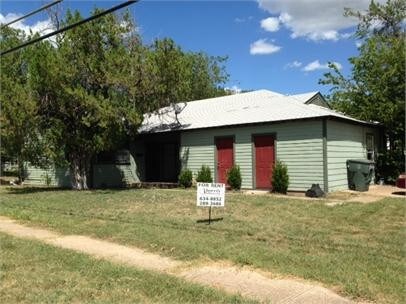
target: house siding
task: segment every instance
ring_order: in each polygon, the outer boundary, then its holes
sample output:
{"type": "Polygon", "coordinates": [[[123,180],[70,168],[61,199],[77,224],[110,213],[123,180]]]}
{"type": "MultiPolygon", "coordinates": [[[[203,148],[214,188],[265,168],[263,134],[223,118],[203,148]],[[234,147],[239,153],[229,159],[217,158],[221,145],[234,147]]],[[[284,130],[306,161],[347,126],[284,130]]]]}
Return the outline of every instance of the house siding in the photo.
{"type": "Polygon", "coordinates": [[[56,186],[66,188],[71,186],[70,175],[67,169],[60,168],[56,168],[44,169],[27,164],[26,169],[26,178],[24,183],[28,185],[46,185],[46,175],[50,176],[50,186],[56,186]]]}
{"type": "Polygon", "coordinates": [[[274,134],[276,139],[275,149],[276,153],[276,159],[283,161],[287,165],[290,178],[289,190],[294,191],[305,191],[314,183],[319,183],[323,188],[323,155],[322,120],[312,120],[310,121],[302,121],[263,125],[258,125],[229,128],[206,129],[184,132],[181,135],[181,144],[180,155],[182,168],[189,168],[195,175],[202,165],[208,165],[212,172],[214,179],[216,174],[216,158],[215,137],[228,136],[233,136],[235,140],[234,145],[234,163],[240,166],[242,178],[242,188],[250,189],[255,187],[255,181],[254,158],[252,136],[258,134],[274,134]]]}
{"type": "Polygon", "coordinates": [[[327,156],[328,178],[329,191],[343,190],[348,189],[347,171],[346,162],[349,159],[367,159],[365,141],[366,143],[366,133],[372,133],[375,137],[375,150],[377,151],[378,147],[379,137],[378,130],[376,129],[360,125],[351,124],[329,120],[327,123],[327,156]]]}
{"type": "Polygon", "coordinates": [[[100,164],[98,164],[93,166],[93,188],[120,187],[128,185],[139,181],[139,180],[135,173],[135,168],[133,164],[127,165],[100,164]]]}
{"type": "MultiPolygon", "coordinates": [[[[137,166],[134,158],[130,155],[130,163],[122,165],[108,164],[94,164],[92,174],[94,188],[114,187],[118,187],[127,185],[141,181],[139,180],[137,173],[137,166]]],[[[45,178],[46,174],[50,175],[51,181],[50,186],[56,186],[66,188],[70,188],[71,186],[70,174],[68,169],[59,168],[43,169],[35,166],[27,165],[26,170],[27,176],[24,183],[27,185],[46,185],[45,178]]]]}

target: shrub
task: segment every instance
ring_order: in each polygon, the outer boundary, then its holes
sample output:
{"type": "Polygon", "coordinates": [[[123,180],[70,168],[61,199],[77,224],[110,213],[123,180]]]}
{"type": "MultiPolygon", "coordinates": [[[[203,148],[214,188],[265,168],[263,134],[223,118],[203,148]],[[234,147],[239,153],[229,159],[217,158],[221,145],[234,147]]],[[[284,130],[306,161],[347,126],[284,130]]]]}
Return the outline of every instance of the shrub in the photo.
{"type": "Polygon", "coordinates": [[[227,182],[233,190],[237,190],[241,189],[242,178],[241,177],[240,167],[237,165],[233,165],[227,173],[227,182]]]}
{"type": "Polygon", "coordinates": [[[201,168],[198,172],[196,180],[198,182],[208,183],[212,183],[213,180],[212,179],[210,167],[204,165],[203,164],[201,168]]]}
{"type": "Polygon", "coordinates": [[[42,176],[42,177],[44,180],[45,185],[48,187],[50,186],[52,182],[52,178],[50,174],[47,172],[45,172],[42,176]]]}
{"type": "Polygon", "coordinates": [[[275,165],[274,165],[272,177],[272,191],[275,192],[287,194],[287,191],[289,183],[289,178],[287,166],[281,161],[277,161],[275,165]]]}
{"type": "Polygon", "coordinates": [[[192,171],[188,169],[185,169],[181,171],[179,177],[179,185],[185,188],[188,188],[192,186],[192,181],[193,177],[192,175],[192,171]]]}

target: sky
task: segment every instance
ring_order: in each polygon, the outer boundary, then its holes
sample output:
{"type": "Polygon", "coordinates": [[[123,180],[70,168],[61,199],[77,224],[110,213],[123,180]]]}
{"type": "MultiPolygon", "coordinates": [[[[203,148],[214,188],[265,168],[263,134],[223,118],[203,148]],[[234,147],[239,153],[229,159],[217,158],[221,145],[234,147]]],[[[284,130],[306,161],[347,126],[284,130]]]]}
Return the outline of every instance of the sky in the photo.
{"type": "MultiPolygon", "coordinates": [[[[170,37],[186,51],[201,51],[214,56],[229,56],[225,67],[230,77],[225,86],[236,91],[266,89],[285,94],[294,94],[317,91],[328,95],[330,87],[318,83],[324,73],[328,72],[327,63],[333,61],[345,76],[351,72],[351,66],[348,61],[348,57],[357,56],[360,43],[353,36],[357,22],[353,19],[343,16],[345,6],[358,10],[368,9],[369,0],[272,0],[242,1],[141,1],[128,7],[134,17],[140,34],[145,44],[150,44],[156,39],[170,37]]],[[[0,5],[0,23],[8,22],[48,3],[52,0],[40,1],[1,0],[0,5]]],[[[64,0],[59,8],[62,12],[68,9],[79,10],[84,17],[90,16],[93,7],[108,8],[125,1],[74,1],[64,0]]],[[[52,31],[51,23],[47,14],[42,12],[17,23],[13,26],[24,30],[45,33],[52,31]]]]}

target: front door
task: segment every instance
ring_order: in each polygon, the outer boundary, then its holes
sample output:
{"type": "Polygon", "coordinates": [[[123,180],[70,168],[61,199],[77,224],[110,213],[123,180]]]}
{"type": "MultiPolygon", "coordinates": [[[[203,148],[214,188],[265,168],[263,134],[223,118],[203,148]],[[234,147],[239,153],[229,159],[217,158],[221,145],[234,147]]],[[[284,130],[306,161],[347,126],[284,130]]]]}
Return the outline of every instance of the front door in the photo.
{"type": "Polygon", "coordinates": [[[227,183],[227,172],[233,165],[234,160],[233,157],[233,138],[220,138],[216,139],[217,157],[217,182],[222,183],[227,183]]]}
{"type": "Polygon", "coordinates": [[[271,180],[272,176],[272,171],[275,159],[274,150],[274,137],[269,135],[263,136],[254,136],[255,155],[255,159],[256,179],[256,188],[268,189],[272,188],[271,180]]]}

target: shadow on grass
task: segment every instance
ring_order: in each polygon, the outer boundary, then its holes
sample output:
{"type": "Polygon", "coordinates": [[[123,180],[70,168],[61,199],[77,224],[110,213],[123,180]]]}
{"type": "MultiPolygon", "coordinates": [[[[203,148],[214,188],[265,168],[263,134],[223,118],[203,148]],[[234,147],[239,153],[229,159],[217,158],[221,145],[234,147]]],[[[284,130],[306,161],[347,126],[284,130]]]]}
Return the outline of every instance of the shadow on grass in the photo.
{"type": "Polygon", "coordinates": [[[67,188],[47,187],[26,187],[16,186],[14,187],[7,187],[6,190],[8,193],[15,194],[27,194],[43,192],[65,191],[69,191],[72,189],[67,188]]]}
{"type": "Polygon", "coordinates": [[[212,218],[209,222],[209,219],[205,219],[197,220],[196,223],[205,223],[209,224],[211,222],[215,222],[222,221],[223,219],[223,217],[219,218],[212,218]]]}
{"type": "MultiPolygon", "coordinates": [[[[47,192],[82,192],[79,190],[75,190],[70,188],[52,187],[23,187],[18,186],[14,187],[7,187],[6,190],[9,194],[29,194],[47,192]]],[[[106,188],[102,189],[99,188],[97,189],[82,190],[84,191],[88,191],[92,193],[103,194],[112,194],[121,191],[125,191],[130,189],[128,188],[106,188]]]]}

